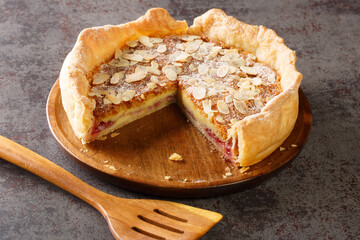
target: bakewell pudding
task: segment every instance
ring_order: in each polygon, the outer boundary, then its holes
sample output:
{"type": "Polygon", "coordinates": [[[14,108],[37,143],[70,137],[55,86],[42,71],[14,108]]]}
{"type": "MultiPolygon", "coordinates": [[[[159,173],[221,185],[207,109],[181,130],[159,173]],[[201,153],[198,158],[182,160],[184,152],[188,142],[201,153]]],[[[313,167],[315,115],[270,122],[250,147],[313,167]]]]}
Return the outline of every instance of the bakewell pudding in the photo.
{"type": "Polygon", "coordinates": [[[74,47],[65,60],[60,75],[60,85],[63,105],[75,134],[84,144],[103,137],[117,129],[173,103],[177,103],[188,118],[205,137],[230,161],[239,166],[250,166],[264,159],[283,143],[293,129],[298,113],[298,89],[303,76],[295,69],[296,56],[273,31],[262,26],[254,26],[243,23],[225,14],[222,10],[214,9],[195,19],[194,24],[188,28],[186,22],[174,20],[165,9],[151,9],[136,21],[116,26],[108,26],[86,29],[81,32],[74,47]]]}

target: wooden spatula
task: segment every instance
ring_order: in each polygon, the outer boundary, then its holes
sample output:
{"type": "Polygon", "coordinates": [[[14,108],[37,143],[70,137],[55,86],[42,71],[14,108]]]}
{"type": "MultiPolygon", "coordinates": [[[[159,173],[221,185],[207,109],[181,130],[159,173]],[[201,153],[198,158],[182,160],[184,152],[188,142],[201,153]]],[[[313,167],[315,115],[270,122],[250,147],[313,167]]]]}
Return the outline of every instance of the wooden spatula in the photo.
{"type": "Polygon", "coordinates": [[[98,210],[104,216],[115,239],[197,239],[203,235],[222,218],[221,214],[214,212],[172,202],[158,200],[126,199],[116,197],[100,191],[92,187],[52,162],[30,150],[4,137],[0,136],[0,157],[29,171],[37,175],[84,200],[98,210]]]}

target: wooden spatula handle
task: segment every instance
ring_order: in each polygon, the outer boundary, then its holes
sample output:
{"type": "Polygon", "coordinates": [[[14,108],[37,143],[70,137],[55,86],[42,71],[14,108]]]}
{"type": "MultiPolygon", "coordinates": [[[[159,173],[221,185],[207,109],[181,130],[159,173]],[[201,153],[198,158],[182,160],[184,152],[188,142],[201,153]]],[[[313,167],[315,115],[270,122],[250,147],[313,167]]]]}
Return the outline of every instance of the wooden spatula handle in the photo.
{"type": "Polygon", "coordinates": [[[94,207],[98,209],[101,208],[99,204],[106,193],[104,193],[92,187],[57,165],[36,153],[0,135],[0,157],[16,165],[29,171],[46,180],[71,193],[87,202],[94,207]]]}

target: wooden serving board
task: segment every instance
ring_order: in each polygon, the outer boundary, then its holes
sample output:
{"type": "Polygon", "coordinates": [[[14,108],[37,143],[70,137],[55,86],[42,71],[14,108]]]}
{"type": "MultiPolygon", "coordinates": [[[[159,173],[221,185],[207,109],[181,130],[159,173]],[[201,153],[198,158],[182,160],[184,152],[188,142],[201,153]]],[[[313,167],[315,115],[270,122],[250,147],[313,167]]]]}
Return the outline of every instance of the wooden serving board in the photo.
{"type": "Polygon", "coordinates": [[[102,177],[114,184],[130,190],[154,195],[172,197],[204,197],[220,195],[235,192],[255,185],[274,173],[287,163],[298,154],[306,142],[311,128],[312,118],[310,106],[302,90],[299,91],[300,101],[299,113],[295,127],[288,139],[281,145],[287,149],[283,151],[277,150],[261,162],[251,167],[244,173],[230,164],[225,162],[221,156],[205,138],[184,116],[177,105],[173,104],[161,110],[134,122],[116,131],[119,135],[115,137],[109,137],[102,141],[98,140],[86,145],[82,144],[74,135],[61,102],[61,95],[58,81],[56,81],[49,95],[47,105],[47,115],[50,128],[58,143],[71,155],[102,177]],[[175,152],[183,156],[184,160],[180,162],[169,161],[168,157],[175,152]],[[224,177],[227,167],[231,170],[232,176],[224,177]],[[297,147],[290,146],[295,143],[297,147]],[[170,179],[164,179],[170,175],[170,179]]]}

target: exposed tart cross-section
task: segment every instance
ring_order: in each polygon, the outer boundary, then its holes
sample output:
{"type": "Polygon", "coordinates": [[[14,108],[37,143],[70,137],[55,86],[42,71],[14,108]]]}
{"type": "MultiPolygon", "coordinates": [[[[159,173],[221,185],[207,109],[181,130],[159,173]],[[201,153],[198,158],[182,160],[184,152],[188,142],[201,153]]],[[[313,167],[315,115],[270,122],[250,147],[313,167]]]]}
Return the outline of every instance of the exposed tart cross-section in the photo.
{"type": "Polygon", "coordinates": [[[79,74],[77,83],[70,84],[73,76],[64,67],[71,62],[71,53],[65,62],[61,73],[60,82],[62,90],[64,106],[75,133],[84,143],[93,141],[131,122],[154,112],[172,103],[177,103],[188,118],[219,151],[229,160],[242,166],[252,165],[268,155],[280,145],[288,135],[296,120],[297,106],[297,89],[302,77],[295,69],[295,55],[274,32],[261,27],[246,25],[227,15],[220,10],[211,10],[194,21],[194,25],[187,29],[186,23],[172,19],[164,9],[152,9],[144,16],[133,22],[117,26],[108,26],[86,30],[81,34],[73,51],[78,50],[81,59],[86,54],[90,59],[82,59],[76,71],[89,61],[85,74],[79,74]],[[84,90],[74,87],[76,84],[85,86],[84,90]],[[96,46],[88,50],[83,45],[96,46]],[[236,27],[243,30],[234,34],[236,27]],[[72,104],[68,98],[73,98],[76,102],[72,104]],[[68,89],[76,89],[71,93],[68,89]],[[61,80],[67,77],[71,80],[61,80]],[[82,118],[76,119],[76,114],[82,118]]]}

